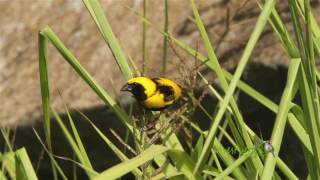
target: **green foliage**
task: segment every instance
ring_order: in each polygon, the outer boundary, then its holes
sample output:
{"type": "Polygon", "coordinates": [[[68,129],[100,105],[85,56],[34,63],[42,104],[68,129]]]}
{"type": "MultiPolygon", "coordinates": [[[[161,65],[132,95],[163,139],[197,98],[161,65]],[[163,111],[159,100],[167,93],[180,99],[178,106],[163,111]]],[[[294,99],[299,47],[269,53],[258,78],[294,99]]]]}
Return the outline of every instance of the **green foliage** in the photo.
{"type": "Polygon", "coordinates": [[[16,178],[16,179],[27,180],[36,180],[38,179],[32,165],[28,155],[25,149],[23,147],[22,149],[18,149],[15,153],[15,166],[16,172],[15,170],[16,178]]]}
{"type": "MultiPolygon", "coordinates": [[[[168,17],[167,4],[165,0],[165,21],[164,30],[156,28],[164,37],[163,74],[167,70],[167,40],[202,62],[215,72],[222,87],[225,92],[224,98],[209,84],[208,89],[216,96],[220,103],[214,116],[207,114],[212,121],[211,127],[206,131],[196,126],[188,116],[184,116],[184,111],[178,112],[171,118],[160,116],[159,123],[169,124],[164,130],[160,131],[153,137],[149,138],[115,102],[92,78],[65,47],[52,31],[46,28],[41,31],[54,45],[79,74],[119,117],[131,133],[136,142],[135,152],[145,153],[152,145],[153,139],[161,138],[164,146],[170,149],[167,153],[163,152],[159,157],[151,157],[147,160],[139,159],[139,156],[129,160],[89,119],[90,123],[107,144],[123,162],[116,166],[107,170],[98,176],[103,178],[112,177],[117,178],[130,171],[138,178],[157,177],[178,179],[184,176],[190,179],[199,179],[215,177],[219,179],[227,178],[231,175],[239,179],[243,179],[247,177],[268,179],[280,177],[274,167],[278,166],[280,172],[292,179],[298,179],[278,155],[281,146],[286,122],[290,124],[304,148],[307,150],[305,156],[309,156],[308,160],[312,161],[311,156],[315,156],[315,160],[310,162],[310,176],[315,178],[319,176],[316,171],[319,170],[318,152],[320,148],[315,140],[319,135],[318,125],[316,120],[319,116],[319,98],[314,57],[317,53],[317,42],[313,41],[318,39],[319,29],[313,17],[308,2],[303,2],[304,6],[298,6],[293,0],[289,2],[299,49],[290,36],[274,8],[275,0],[266,0],[263,6],[259,4],[262,10],[240,60],[234,76],[222,69],[206,31],[195,3],[191,0],[190,3],[195,17],[194,21],[199,30],[207,52],[208,58],[189,47],[168,33],[168,17]],[[252,52],[268,20],[282,44],[292,58],[289,68],[287,83],[279,105],[277,105],[240,80],[252,52]],[[246,125],[237,105],[234,94],[236,88],[238,88],[273,112],[277,114],[271,138],[272,153],[257,153],[257,142],[263,144],[267,143],[261,139],[246,125]],[[191,129],[201,134],[196,144],[191,146],[191,155],[187,149],[181,145],[184,140],[178,138],[172,124],[173,120],[179,120],[183,126],[184,122],[191,123],[191,129]],[[233,152],[223,146],[220,142],[223,137],[227,138],[233,146],[248,150],[242,153],[240,157],[236,158],[233,152]],[[307,40],[303,41],[298,12],[308,12],[300,15],[305,19],[307,30],[307,40]],[[298,94],[302,95],[303,106],[296,105],[291,101],[298,94]],[[160,174],[155,175],[156,169],[152,164],[145,162],[154,160],[160,170],[160,174]],[[226,120],[223,127],[219,126],[225,116],[226,120]],[[231,134],[225,131],[228,126],[231,130],[231,134]],[[130,162],[138,162],[134,165],[129,166],[130,162]],[[121,167],[119,173],[114,167],[121,167]],[[221,164],[225,164],[226,168],[222,169],[221,164]],[[118,176],[111,176],[114,172],[118,176]],[[313,82],[310,86],[307,82],[313,82]]],[[[117,42],[97,0],[84,0],[85,4],[103,36],[114,54],[120,69],[127,80],[132,73],[117,42]]],[[[70,121],[76,142],[72,141],[66,136],[82,164],[91,166],[82,144],[74,124],[70,121]],[[82,155],[86,159],[84,163],[82,155]]],[[[143,15],[136,13],[143,23],[143,54],[144,60],[143,73],[146,73],[147,53],[146,25],[154,27],[148,20],[146,16],[147,1],[144,1],[144,8],[143,15]]],[[[48,97],[44,99],[45,108],[49,107],[48,97]]],[[[153,113],[140,118],[153,118],[153,113]]],[[[42,85],[47,79],[44,74],[42,85]]],[[[56,117],[60,126],[63,122],[56,117]]],[[[201,76],[204,82],[207,83],[206,79],[201,76]]],[[[43,87],[47,92],[49,87],[43,87]]],[[[68,130],[63,128],[66,135],[68,130]]]]}
{"type": "Polygon", "coordinates": [[[36,180],[38,179],[36,175],[35,171],[32,165],[26,150],[25,148],[22,148],[15,151],[9,151],[4,154],[1,154],[0,159],[2,166],[0,175],[1,179],[12,179],[31,180],[36,180]]]}
{"type": "MultiPolygon", "coordinates": [[[[178,48],[196,59],[215,73],[225,95],[219,94],[198,71],[196,75],[209,91],[219,101],[214,114],[210,114],[202,107],[194,96],[193,89],[188,89],[188,101],[172,113],[142,113],[134,116],[119,105],[93,78],[53,31],[48,27],[41,29],[39,35],[39,63],[45,138],[44,146],[51,161],[53,175],[55,179],[61,178],[66,179],[63,170],[56,160],[51,144],[51,128],[50,116],[54,118],[75,156],[73,162],[76,168],[84,169],[89,179],[117,179],[128,173],[131,173],[138,179],[280,179],[279,173],[283,175],[288,179],[298,179],[294,172],[289,168],[279,155],[285,130],[290,127],[295,133],[301,145],[308,168],[309,178],[314,179],[320,179],[320,116],[319,87],[317,83],[319,75],[315,65],[316,59],[320,53],[320,29],[313,16],[310,6],[310,2],[306,0],[288,0],[295,33],[295,37],[291,37],[274,7],[276,2],[272,0],[266,0],[257,4],[261,7],[261,12],[243,53],[239,58],[239,63],[234,74],[229,73],[221,67],[194,0],[190,0],[190,4],[194,17],[194,22],[200,33],[206,51],[207,57],[171,35],[168,31],[168,9],[167,0],[164,0],[165,6],[164,14],[165,19],[163,28],[156,28],[146,17],[147,0],[144,0],[144,10],[142,15],[138,12],[134,12],[143,24],[143,55],[144,59],[143,74],[147,73],[147,42],[146,33],[147,27],[154,28],[164,37],[162,74],[166,74],[168,64],[167,53],[168,44],[178,48]],[[111,149],[121,162],[99,173],[94,167],[85,145],[81,139],[81,132],[77,129],[76,120],[72,118],[67,108],[68,123],[63,121],[50,105],[48,67],[48,43],[52,44],[78,74],[117,116],[119,120],[127,129],[128,135],[134,142],[134,146],[127,142],[127,137],[124,141],[114,132],[125,149],[119,147],[85,115],[79,112],[88,122],[92,128],[104,142],[107,148],[111,149]],[[290,62],[286,85],[279,105],[275,103],[247,84],[240,80],[250,57],[267,23],[269,23],[290,58],[290,62]],[[237,104],[235,92],[237,88],[259,103],[276,114],[276,117],[270,141],[265,141],[247,126],[237,104]],[[202,129],[194,123],[191,115],[196,105],[213,121],[208,129],[202,129]],[[158,119],[155,124],[156,134],[150,135],[144,129],[150,119],[158,119]],[[293,99],[299,97],[303,105],[293,103],[293,99]],[[226,139],[231,145],[227,147],[221,141],[226,139]],[[271,151],[263,148],[267,145],[271,146],[271,151]],[[153,145],[159,141],[162,145],[153,145]],[[196,140],[193,134],[198,135],[196,140]]],[[[83,1],[104,39],[112,52],[124,79],[129,79],[140,72],[133,71],[127,61],[127,57],[117,40],[98,0],[83,0],[83,1]]],[[[0,155],[1,165],[0,178],[37,179],[25,149],[13,150],[9,140],[9,133],[2,130],[7,150],[0,155]]]]}

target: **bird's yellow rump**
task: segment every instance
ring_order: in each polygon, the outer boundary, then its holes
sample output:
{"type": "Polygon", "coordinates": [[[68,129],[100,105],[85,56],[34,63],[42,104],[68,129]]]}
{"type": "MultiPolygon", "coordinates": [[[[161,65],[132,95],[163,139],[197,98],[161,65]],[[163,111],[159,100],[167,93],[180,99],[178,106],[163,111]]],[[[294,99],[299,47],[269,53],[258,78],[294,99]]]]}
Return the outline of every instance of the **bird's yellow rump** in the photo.
{"type": "Polygon", "coordinates": [[[121,91],[127,91],[131,92],[138,102],[139,102],[146,108],[152,110],[161,110],[173,104],[180,98],[182,91],[178,84],[171,80],[164,78],[155,78],[151,79],[147,77],[137,77],[129,80],[121,89],[121,91]]]}

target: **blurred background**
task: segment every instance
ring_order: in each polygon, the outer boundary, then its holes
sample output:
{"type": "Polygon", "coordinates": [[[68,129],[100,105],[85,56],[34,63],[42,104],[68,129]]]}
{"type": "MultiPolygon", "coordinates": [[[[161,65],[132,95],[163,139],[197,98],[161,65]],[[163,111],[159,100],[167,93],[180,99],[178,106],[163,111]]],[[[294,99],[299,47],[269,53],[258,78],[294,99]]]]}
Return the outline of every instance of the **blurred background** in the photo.
{"type": "MultiPolygon", "coordinates": [[[[19,127],[21,130],[16,137],[29,137],[33,136],[31,131],[20,126],[30,126],[41,127],[41,112],[41,99],[38,66],[38,31],[48,24],[84,66],[104,88],[117,99],[121,99],[119,89],[125,83],[111,53],[82,2],[73,0],[0,0],[0,100],[1,104],[0,113],[0,126],[19,127]]],[[[211,40],[222,66],[232,71],[236,66],[260,11],[256,1],[242,0],[198,0],[197,4],[211,40]]],[[[71,108],[81,109],[99,123],[116,122],[115,118],[103,105],[101,101],[62,58],[55,48],[49,47],[49,74],[51,98],[54,107],[63,115],[63,101],[71,108]]],[[[278,102],[286,79],[286,70],[288,62],[288,58],[269,24],[264,31],[251,57],[249,68],[243,78],[251,85],[276,102],[278,102]]],[[[139,69],[142,70],[142,23],[132,10],[142,13],[142,0],[101,0],[106,15],[116,36],[127,55],[131,57],[139,69]]],[[[191,19],[192,13],[189,1],[183,0],[169,0],[169,32],[175,37],[183,41],[200,52],[205,53],[203,45],[197,29],[191,19]]],[[[164,21],[164,1],[149,1],[147,6],[147,17],[153,25],[149,27],[147,32],[148,64],[148,75],[154,77],[161,76],[162,50],[163,38],[153,27],[162,28],[164,21]]],[[[267,135],[271,130],[274,115],[240,93],[240,105],[244,113],[256,129],[261,126],[266,130],[261,130],[263,135],[267,135]],[[261,116],[264,112],[265,116],[261,116]]],[[[183,58],[183,62],[192,67],[195,59],[183,53],[169,48],[169,69],[168,77],[179,81],[180,75],[175,68],[181,63],[176,52],[183,58]]],[[[292,28],[289,10],[286,1],[278,1],[277,8],[283,21],[290,31],[292,28]]],[[[320,20],[320,7],[318,1],[311,1],[315,16],[320,20]]],[[[17,146],[22,145],[29,140],[17,138],[17,146]]],[[[30,152],[32,157],[39,157],[40,150],[30,152]]],[[[214,74],[207,73],[207,77],[214,82],[214,74]]],[[[91,149],[95,153],[96,145],[92,144],[91,149]]],[[[289,140],[287,148],[291,148],[289,140]]],[[[87,138],[88,144],[91,138],[87,138]]]]}
{"type": "MultiPolygon", "coordinates": [[[[102,86],[114,94],[110,80],[111,78],[117,90],[124,83],[112,55],[93,22],[82,1],[66,0],[0,0],[0,97],[1,101],[0,116],[0,125],[20,125],[29,124],[41,116],[41,106],[38,69],[38,31],[48,24],[102,86]]],[[[222,65],[230,69],[235,67],[254,24],[260,10],[255,1],[209,0],[199,0],[197,3],[211,39],[222,65]]],[[[101,3],[116,35],[127,54],[131,57],[141,70],[142,50],[142,21],[131,11],[135,10],[142,13],[142,0],[102,0],[101,3]]],[[[49,58],[51,96],[54,106],[60,108],[58,95],[60,90],[65,102],[72,107],[79,108],[88,108],[102,104],[98,98],[76,74],[54,48],[50,47],[49,58]]],[[[169,33],[202,52],[203,46],[197,30],[190,18],[192,14],[188,1],[182,0],[169,0],[169,33]]],[[[274,68],[280,65],[286,66],[288,59],[274,34],[268,26],[262,35],[260,43],[261,48],[258,43],[250,62],[274,68]]],[[[147,34],[148,58],[149,62],[148,67],[151,76],[161,76],[161,69],[156,68],[161,64],[161,57],[163,37],[150,26],[147,34]]],[[[147,15],[154,27],[163,28],[164,4],[158,1],[148,1],[147,15]]],[[[280,1],[277,7],[283,20],[291,30],[289,11],[285,1],[280,1]]],[[[177,74],[174,70],[174,64],[179,63],[175,54],[169,48],[169,76],[174,79],[177,74]]],[[[314,1],[313,7],[317,9],[313,12],[320,14],[318,3],[314,1]]],[[[193,57],[185,57],[186,63],[193,63],[193,57]]]]}

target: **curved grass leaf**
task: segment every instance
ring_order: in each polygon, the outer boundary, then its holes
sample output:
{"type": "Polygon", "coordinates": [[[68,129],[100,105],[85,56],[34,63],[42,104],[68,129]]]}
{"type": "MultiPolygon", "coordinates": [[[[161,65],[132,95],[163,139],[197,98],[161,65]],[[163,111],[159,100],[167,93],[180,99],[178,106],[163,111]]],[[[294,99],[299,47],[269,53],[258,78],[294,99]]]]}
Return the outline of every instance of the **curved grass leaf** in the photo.
{"type": "Polygon", "coordinates": [[[142,165],[151,160],[155,157],[169,150],[168,149],[168,148],[158,145],[152,145],[152,146],[135,157],[129,160],[114,166],[102,172],[100,175],[93,179],[93,180],[97,180],[114,179],[119,178],[142,165]]]}
{"type": "Polygon", "coordinates": [[[98,0],[83,0],[84,3],[93,19],[97,26],[105,41],[108,45],[110,48],[113,55],[114,56],[119,68],[122,73],[124,78],[127,80],[133,77],[133,74],[131,69],[127,61],[126,56],[122,50],[118,41],[114,34],[110,25],[107,19],[104,14],[103,10],[98,0]]]}
{"type": "MultiPolygon", "coordinates": [[[[110,108],[114,111],[119,118],[132,133],[133,128],[132,124],[133,124],[132,120],[125,112],[122,108],[120,108],[107,92],[97,83],[89,73],[79,62],[76,58],[65,46],[62,42],[57,36],[49,27],[45,27],[39,32],[43,37],[48,38],[57,49],[60,53],[79,75],[94,91],[106,104],[110,108]]],[[[43,80],[41,80],[41,88],[43,92],[42,97],[43,95],[43,104],[44,114],[46,115],[45,119],[49,118],[49,112],[48,108],[49,100],[49,90],[47,73],[47,69],[43,69],[48,67],[43,65],[44,66],[40,66],[41,72],[40,76],[43,76],[43,80]]],[[[40,58],[39,60],[41,64],[47,64],[41,61],[47,61],[47,58],[40,58]]]]}

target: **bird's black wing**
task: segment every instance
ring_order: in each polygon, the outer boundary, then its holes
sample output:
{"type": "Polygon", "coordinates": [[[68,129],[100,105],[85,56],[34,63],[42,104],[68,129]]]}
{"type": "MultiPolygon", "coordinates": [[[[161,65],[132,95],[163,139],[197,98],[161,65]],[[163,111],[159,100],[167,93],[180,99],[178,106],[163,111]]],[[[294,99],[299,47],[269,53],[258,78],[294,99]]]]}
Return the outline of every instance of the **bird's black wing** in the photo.
{"type": "Polygon", "coordinates": [[[174,95],[174,91],[172,87],[163,85],[159,85],[161,86],[158,86],[158,91],[159,89],[160,93],[164,94],[164,98],[165,96],[164,100],[167,101],[171,101],[175,99],[174,95]]]}

